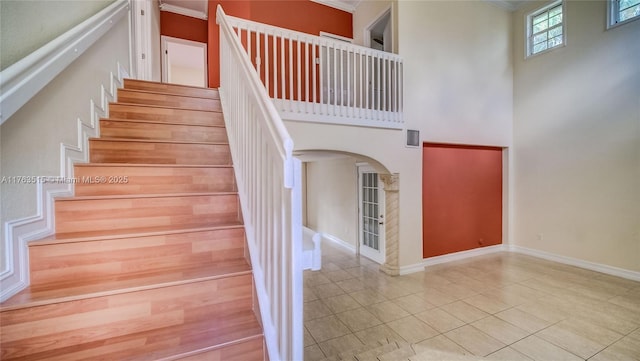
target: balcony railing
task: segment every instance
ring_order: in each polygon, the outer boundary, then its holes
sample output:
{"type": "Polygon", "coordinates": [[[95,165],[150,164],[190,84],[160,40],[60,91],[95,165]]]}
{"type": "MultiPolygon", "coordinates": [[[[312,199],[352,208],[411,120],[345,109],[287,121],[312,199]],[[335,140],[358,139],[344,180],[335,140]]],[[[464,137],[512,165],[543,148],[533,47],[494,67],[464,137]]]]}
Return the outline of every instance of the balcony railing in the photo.
{"type": "Polygon", "coordinates": [[[268,93],[283,119],[367,126],[398,129],[403,127],[402,108],[402,79],[403,65],[402,58],[395,54],[376,50],[325,37],[321,37],[228,16],[228,22],[233,27],[268,93]]]}

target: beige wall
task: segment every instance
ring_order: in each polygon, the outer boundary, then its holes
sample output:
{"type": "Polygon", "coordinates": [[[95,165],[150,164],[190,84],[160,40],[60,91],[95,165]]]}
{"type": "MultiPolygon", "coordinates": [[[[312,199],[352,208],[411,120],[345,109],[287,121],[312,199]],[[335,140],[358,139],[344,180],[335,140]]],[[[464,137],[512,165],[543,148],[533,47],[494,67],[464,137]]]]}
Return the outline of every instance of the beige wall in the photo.
{"type": "MultiPolygon", "coordinates": [[[[88,124],[91,118],[90,109],[91,98],[99,105],[101,101],[100,84],[108,89],[110,82],[110,71],[117,75],[117,62],[127,69],[129,62],[129,41],[128,20],[126,15],[106,34],[4,123],[0,127],[0,176],[60,176],[60,144],[77,145],[78,139],[77,118],[88,124]]],[[[36,214],[36,185],[20,184],[2,184],[0,212],[3,222],[34,215],[36,214]]]]}
{"type": "Polygon", "coordinates": [[[318,232],[326,233],[350,244],[355,248],[358,240],[357,195],[357,180],[356,159],[349,157],[342,157],[337,159],[325,160],[306,163],[306,210],[307,222],[306,226],[318,232]]]}
{"type": "Polygon", "coordinates": [[[4,69],[10,65],[21,59],[98,12],[115,0],[69,1],[55,1],[33,0],[26,1],[2,0],[0,4],[0,69],[4,69]]]}
{"type": "Polygon", "coordinates": [[[544,3],[533,4],[514,14],[515,121],[514,125],[515,207],[515,243],[520,246],[640,272],[640,72],[638,66],[640,55],[640,20],[606,31],[606,1],[567,1],[565,12],[567,42],[565,47],[524,60],[524,15],[544,3]]]}
{"type": "Polygon", "coordinates": [[[404,59],[404,109],[407,128],[420,130],[422,140],[434,142],[511,146],[513,109],[512,97],[513,71],[511,57],[511,15],[504,10],[483,1],[399,1],[399,53],[404,59]]]}

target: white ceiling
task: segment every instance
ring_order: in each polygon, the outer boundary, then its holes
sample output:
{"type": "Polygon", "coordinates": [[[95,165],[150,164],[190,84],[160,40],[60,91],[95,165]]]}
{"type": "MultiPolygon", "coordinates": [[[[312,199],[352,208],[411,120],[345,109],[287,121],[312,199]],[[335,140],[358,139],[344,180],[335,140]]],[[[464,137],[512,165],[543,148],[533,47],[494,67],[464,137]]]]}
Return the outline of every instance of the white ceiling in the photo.
{"type": "Polygon", "coordinates": [[[515,11],[525,3],[533,0],[483,0],[492,3],[507,10],[511,11],[515,11]]]}
{"type": "Polygon", "coordinates": [[[159,0],[160,8],[161,10],[168,11],[176,13],[183,15],[194,17],[207,20],[208,10],[208,0],[159,0]]]}

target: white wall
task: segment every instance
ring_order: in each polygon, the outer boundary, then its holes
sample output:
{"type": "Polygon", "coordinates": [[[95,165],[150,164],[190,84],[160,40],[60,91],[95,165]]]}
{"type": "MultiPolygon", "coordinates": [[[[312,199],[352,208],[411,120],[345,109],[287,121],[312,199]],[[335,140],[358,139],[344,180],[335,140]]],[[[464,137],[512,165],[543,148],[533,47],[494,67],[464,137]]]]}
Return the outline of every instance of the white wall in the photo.
{"type": "Polygon", "coordinates": [[[307,222],[306,226],[316,231],[329,234],[351,244],[355,248],[358,240],[357,191],[357,180],[356,159],[349,157],[342,157],[337,159],[317,161],[306,163],[306,212],[307,222]]]}
{"type": "Polygon", "coordinates": [[[158,0],[151,0],[151,31],[150,35],[151,45],[151,76],[152,76],[150,80],[160,82],[162,73],[161,68],[162,58],[161,43],[160,20],[160,12],[158,0]]]}
{"type": "Polygon", "coordinates": [[[514,14],[515,122],[514,126],[515,206],[515,245],[640,272],[640,67],[640,20],[606,31],[606,1],[567,1],[565,13],[567,41],[565,47],[524,60],[524,15],[544,3],[532,4],[514,14]]]}
{"type": "MultiPolygon", "coordinates": [[[[0,126],[0,177],[23,176],[60,176],[60,144],[77,145],[78,139],[77,118],[88,124],[91,116],[90,102],[92,98],[99,106],[101,99],[100,85],[104,85],[108,89],[110,82],[110,72],[117,74],[117,62],[127,69],[129,62],[129,37],[128,20],[126,16],[106,34],[53,80],[34,97],[0,126]]],[[[32,184],[2,184],[0,211],[2,221],[2,237],[4,237],[4,222],[37,214],[36,186],[32,184]]],[[[0,249],[3,255],[6,250],[0,249]]]]}
{"type": "Polygon", "coordinates": [[[433,142],[474,144],[501,146],[510,146],[512,139],[512,95],[513,73],[511,58],[511,15],[504,10],[482,1],[399,1],[399,53],[404,59],[404,92],[405,118],[408,128],[421,130],[422,140],[433,142]]]}
{"type": "Polygon", "coordinates": [[[115,0],[71,1],[55,1],[33,0],[28,1],[2,0],[0,4],[0,70],[4,69],[10,65],[21,59],[98,12],[115,0]]]}

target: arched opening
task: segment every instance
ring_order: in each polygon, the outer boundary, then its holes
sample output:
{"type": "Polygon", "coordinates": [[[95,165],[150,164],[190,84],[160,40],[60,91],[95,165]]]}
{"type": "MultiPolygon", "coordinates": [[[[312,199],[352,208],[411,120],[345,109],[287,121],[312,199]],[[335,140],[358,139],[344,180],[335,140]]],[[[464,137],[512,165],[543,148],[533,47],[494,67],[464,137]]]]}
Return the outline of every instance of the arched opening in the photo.
{"type": "Polygon", "coordinates": [[[391,174],[387,167],[375,159],[363,155],[345,152],[328,150],[305,150],[294,153],[303,163],[303,225],[321,234],[323,242],[330,242],[346,250],[356,257],[365,257],[380,265],[380,269],[391,275],[398,275],[398,202],[397,175],[391,174]]]}

